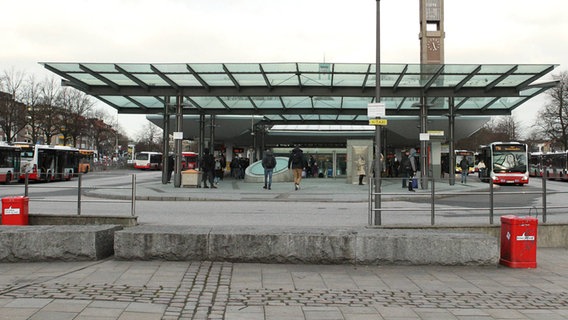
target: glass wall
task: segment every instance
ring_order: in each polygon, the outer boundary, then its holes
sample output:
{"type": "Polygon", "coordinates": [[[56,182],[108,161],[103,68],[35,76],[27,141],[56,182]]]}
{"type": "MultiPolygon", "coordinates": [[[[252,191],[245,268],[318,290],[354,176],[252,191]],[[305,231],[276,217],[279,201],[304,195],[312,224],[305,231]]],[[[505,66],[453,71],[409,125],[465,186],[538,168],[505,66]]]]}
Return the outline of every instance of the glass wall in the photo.
{"type": "MultiPolygon", "coordinates": [[[[305,157],[309,168],[306,172],[306,177],[320,177],[318,178],[330,177],[345,176],[347,172],[347,164],[346,159],[347,155],[346,148],[308,148],[310,147],[302,148],[305,157]]],[[[276,156],[289,157],[292,148],[274,148],[273,151],[276,156]]]]}

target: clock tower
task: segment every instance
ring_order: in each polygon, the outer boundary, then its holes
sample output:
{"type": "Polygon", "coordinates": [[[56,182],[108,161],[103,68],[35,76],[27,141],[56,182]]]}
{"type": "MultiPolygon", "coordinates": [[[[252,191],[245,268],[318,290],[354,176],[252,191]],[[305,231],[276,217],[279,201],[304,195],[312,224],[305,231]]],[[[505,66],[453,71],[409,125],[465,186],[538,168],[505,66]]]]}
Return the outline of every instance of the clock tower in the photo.
{"type": "Polygon", "coordinates": [[[420,0],[420,32],[419,36],[420,42],[420,60],[421,64],[444,64],[444,39],[445,35],[444,26],[444,21],[443,0],[420,0]]]}

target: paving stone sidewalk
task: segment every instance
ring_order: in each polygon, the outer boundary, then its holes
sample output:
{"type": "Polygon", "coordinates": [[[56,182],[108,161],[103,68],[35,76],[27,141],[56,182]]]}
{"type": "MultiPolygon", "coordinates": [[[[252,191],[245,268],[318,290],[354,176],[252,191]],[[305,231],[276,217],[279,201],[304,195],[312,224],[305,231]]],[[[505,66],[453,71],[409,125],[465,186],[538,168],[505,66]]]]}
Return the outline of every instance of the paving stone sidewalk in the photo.
{"type": "Polygon", "coordinates": [[[537,269],[513,269],[501,266],[478,267],[420,266],[291,265],[253,264],[222,262],[120,261],[111,259],[95,262],[7,263],[0,264],[0,319],[109,319],[115,320],[138,319],[245,319],[249,320],[302,319],[338,319],[342,320],[391,319],[568,319],[568,249],[539,249],[537,269]]]}

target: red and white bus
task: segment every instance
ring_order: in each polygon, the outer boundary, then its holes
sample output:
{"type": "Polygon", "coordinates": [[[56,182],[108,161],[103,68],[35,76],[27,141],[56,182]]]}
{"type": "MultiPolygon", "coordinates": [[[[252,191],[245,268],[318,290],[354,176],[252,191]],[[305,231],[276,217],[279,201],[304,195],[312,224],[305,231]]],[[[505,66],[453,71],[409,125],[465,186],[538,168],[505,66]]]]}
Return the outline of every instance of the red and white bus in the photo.
{"type": "Polygon", "coordinates": [[[0,183],[8,184],[18,180],[19,176],[21,160],[21,149],[18,147],[5,144],[0,144],[0,183]]]}
{"type": "Polygon", "coordinates": [[[197,153],[188,151],[189,152],[182,152],[182,162],[181,167],[182,165],[182,170],[195,169],[197,169],[198,155],[197,153]]]}
{"type": "Polygon", "coordinates": [[[531,175],[538,176],[542,177],[543,176],[548,179],[562,180],[564,181],[568,180],[568,151],[560,151],[562,152],[538,153],[531,153],[531,175]]]}
{"type": "Polygon", "coordinates": [[[529,168],[528,145],[517,142],[496,142],[481,147],[480,157],[480,161],[484,161],[486,168],[480,176],[482,181],[491,181],[495,184],[514,184],[521,185],[528,184],[529,180],[529,168]]]}
{"type": "Polygon", "coordinates": [[[162,166],[162,153],[157,152],[142,151],[144,152],[139,152],[135,154],[134,165],[134,169],[149,170],[161,170],[162,166]]]}
{"type": "Polygon", "coordinates": [[[15,145],[21,148],[21,170],[19,179],[24,180],[27,173],[28,180],[35,181],[47,181],[45,182],[64,180],[70,180],[77,172],[78,168],[79,150],[76,148],[64,146],[35,145],[27,143],[16,143],[15,145]]]}

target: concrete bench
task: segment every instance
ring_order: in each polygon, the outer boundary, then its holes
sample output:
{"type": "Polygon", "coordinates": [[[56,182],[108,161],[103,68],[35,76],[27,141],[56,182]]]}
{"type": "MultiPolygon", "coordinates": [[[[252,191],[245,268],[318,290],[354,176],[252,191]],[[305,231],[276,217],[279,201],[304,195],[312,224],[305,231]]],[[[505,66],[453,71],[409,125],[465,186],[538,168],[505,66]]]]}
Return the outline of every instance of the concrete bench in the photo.
{"type": "Polygon", "coordinates": [[[113,255],[114,233],[123,227],[112,225],[44,225],[42,226],[0,226],[0,262],[16,262],[55,261],[86,261],[102,259],[113,255]]]}
{"type": "Polygon", "coordinates": [[[344,228],[239,227],[171,226],[148,226],[130,227],[115,233],[115,259],[151,260],[155,259],[181,261],[197,260],[270,263],[327,264],[366,264],[370,265],[387,264],[415,265],[426,264],[449,265],[484,265],[497,264],[499,257],[498,238],[482,233],[451,232],[440,230],[344,228]]]}

